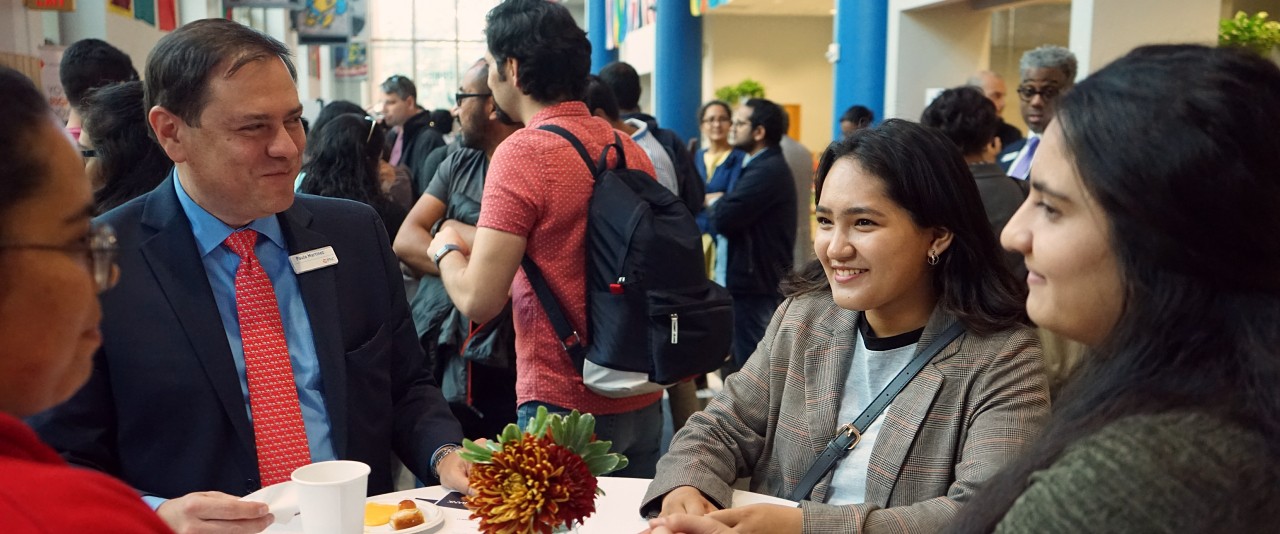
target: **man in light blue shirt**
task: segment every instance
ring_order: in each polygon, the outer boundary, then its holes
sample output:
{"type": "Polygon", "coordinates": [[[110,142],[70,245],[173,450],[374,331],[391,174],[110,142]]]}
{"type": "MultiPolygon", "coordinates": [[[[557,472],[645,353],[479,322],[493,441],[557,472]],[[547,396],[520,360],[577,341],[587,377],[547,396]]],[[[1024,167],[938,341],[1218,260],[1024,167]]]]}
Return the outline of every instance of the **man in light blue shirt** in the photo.
{"type": "Polygon", "coordinates": [[[298,464],[335,459],[356,460],[370,465],[369,494],[392,492],[392,457],[397,455],[416,476],[466,491],[468,466],[454,451],[463,434],[427,370],[407,307],[400,275],[382,223],[370,207],[352,202],[293,194],[305,138],[300,124],[301,110],[287,49],[281,43],[232,21],[213,19],[191,23],[161,39],[148,60],[145,92],[149,123],[156,139],[176,165],[171,177],[154,190],[100,217],[119,237],[120,284],[103,295],[103,340],[90,380],[70,401],[30,420],[40,436],[73,463],[101,470],[134,486],[175,531],[257,532],[274,520],[265,505],[236,498],[283,479],[298,464]],[[233,253],[227,237],[252,232],[252,248],[233,253]],[[293,388],[263,387],[263,365],[270,367],[273,380],[292,378],[293,388]],[[282,456],[277,437],[291,444],[282,456]]]}

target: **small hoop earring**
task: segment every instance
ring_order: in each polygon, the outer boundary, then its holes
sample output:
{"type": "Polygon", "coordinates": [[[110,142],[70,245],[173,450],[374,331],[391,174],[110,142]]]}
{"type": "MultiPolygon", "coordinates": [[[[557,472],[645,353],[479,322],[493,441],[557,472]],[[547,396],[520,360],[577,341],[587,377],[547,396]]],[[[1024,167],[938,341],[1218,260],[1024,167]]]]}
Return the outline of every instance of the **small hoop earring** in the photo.
{"type": "Polygon", "coordinates": [[[928,255],[927,263],[931,266],[936,266],[939,261],[939,257],[935,250],[931,250],[928,255]]]}

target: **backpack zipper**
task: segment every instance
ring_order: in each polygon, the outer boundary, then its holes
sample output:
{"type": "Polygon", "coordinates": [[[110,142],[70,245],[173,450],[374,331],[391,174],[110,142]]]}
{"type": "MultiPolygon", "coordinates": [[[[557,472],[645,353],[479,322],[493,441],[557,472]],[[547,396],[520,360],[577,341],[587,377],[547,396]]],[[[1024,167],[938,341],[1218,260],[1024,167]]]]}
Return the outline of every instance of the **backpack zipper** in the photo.
{"type": "Polygon", "coordinates": [[[671,323],[671,344],[678,344],[678,314],[673,313],[669,315],[671,323]]]}

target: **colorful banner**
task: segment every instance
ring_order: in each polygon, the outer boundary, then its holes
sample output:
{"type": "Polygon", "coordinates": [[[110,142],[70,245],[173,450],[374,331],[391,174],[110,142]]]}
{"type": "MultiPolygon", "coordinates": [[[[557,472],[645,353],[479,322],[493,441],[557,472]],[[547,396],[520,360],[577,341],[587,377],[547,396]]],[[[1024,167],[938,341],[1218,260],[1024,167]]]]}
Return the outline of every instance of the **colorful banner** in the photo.
{"type": "Polygon", "coordinates": [[[692,16],[700,16],[711,9],[727,4],[733,0],[690,0],[690,9],[692,16]]]}
{"type": "Polygon", "coordinates": [[[636,30],[653,23],[656,19],[656,0],[606,0],[606,35],[610,36],[606,44],[606,49],[616,49],[626,38],[628,32],[636,30]]]}
{"type": "Polygon", "coordinates": [[[226,8],[253,7],[299,9],[302,7],[302,1],[298,0],[223,0],[223,3],[226,8]]]}
{"type": "Polygon", "coordinates": [[[364,0],[305,0],[305,7],[293,13],[294,27],[298,33],[299,44],[340,44],[347,43],[351,37],[359,33],[363,27],[368,7],[364,0]]]}
{"type": "Polygon", "coordinates": [[[158,29],[162,31],[172,31],[177,28],[177,17],[176,0],[157,0],[158,24],[158,29]]]}
{"type": "Polygon", "coordinates": [[[132,0],[106,0],[106,4],[108,12],[123,16],[132,17],[133,15],[133,4],[132,0]]]}
{"type": "Polygon", "coordinates": [[[353,80],[362,80],[368,78],[367,43],[356,41],[344,46],[333,46],[332,54],[334,77],[353,80]]]}
{"type": "Polygon", "coordinates": [[[138,0],[134,2],[134,18],[152,26],[156,26],[156,7],[155,0],[138,0]]]}

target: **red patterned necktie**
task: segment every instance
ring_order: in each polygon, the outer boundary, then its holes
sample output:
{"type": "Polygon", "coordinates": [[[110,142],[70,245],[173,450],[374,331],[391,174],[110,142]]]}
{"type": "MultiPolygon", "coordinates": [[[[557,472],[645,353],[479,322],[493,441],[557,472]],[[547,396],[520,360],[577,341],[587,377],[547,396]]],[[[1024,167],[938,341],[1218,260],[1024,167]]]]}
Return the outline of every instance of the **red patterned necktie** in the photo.
{"type": "Polygon", "coordinates": [[[223,243],[241,258],[235,277],[236,305],[242,341],[261,483],[263,487],[289,480],[292,470],[310,463],[310,455],[284,331],[272,284],[257,258],[253,249],[259,234],[252,229],[232,233],[223,243]]]}

